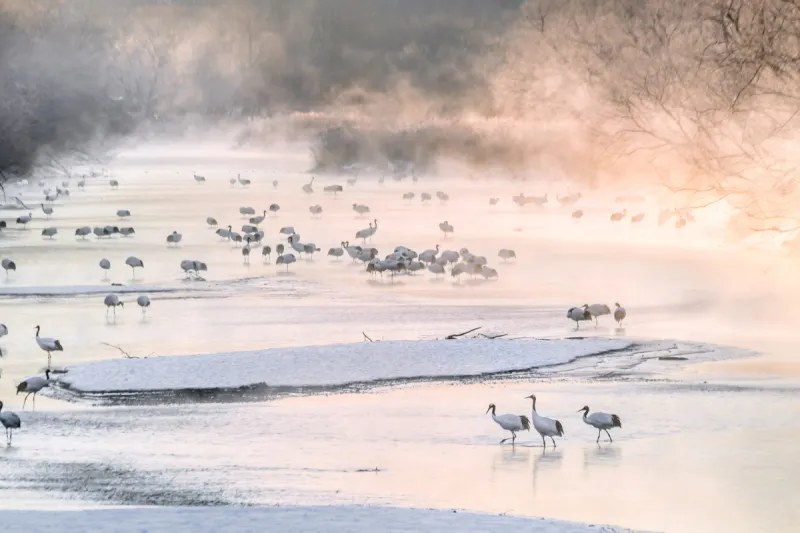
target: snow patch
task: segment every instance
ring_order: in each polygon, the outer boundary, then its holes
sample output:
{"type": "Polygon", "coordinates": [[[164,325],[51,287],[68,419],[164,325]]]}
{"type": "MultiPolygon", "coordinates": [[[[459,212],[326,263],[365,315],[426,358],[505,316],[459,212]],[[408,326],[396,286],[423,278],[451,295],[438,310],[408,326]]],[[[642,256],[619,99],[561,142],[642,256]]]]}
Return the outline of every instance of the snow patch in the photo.
{"type": "Polygon", "coordinates": [[[91,362],[70,367],[68,373],[60,378],[60,385],[78,392],[96,393],[103,392],[156,391],[196,389],[231,389],[266,384],[271,387],[321,387],[400,379],[474,376],[563,364],[580,357],[628,348],[634,343],[630,340],[597,338],[537,340],[488,340],[482,339],[419,341],[394,341],[281,348],[240,352],[156,357],[144,359],[119,359],[91,362]]]}
{"type": "Polygon", "coordinates": [[[51,533],[73,532],[78,523],[95,533],[120,533],[150,531],[168,531],[172,533],[234,532],[238,533],[271,531],[296,532],[358,533],[363,532],[456,532],[463,533],[523,531],[527,533],[619,533],[631,531],[607,526],[592,526],[554,520],[438,510],[351,506],[320,506],[320,507],[214,508],[185,507],[137,508],[73,511],[0,511],[3,533],[29,533],[33,531],[47,531],[51,533]]]}

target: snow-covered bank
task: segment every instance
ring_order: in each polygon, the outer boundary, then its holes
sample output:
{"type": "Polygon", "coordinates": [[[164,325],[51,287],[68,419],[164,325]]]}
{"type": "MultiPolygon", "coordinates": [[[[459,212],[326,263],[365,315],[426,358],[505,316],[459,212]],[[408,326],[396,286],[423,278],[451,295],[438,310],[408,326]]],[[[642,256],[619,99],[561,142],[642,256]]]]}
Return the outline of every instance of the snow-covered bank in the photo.
{"type": "Polygon", "coordinates": [[[461,532],[524,531],[528,533],[621,533],[627,530],[603,526],[591,526],[560,521],[509,516],[433,510],[350,506],[324,507],[220,508],[140,508],[80,511],[1,511],[0,516],[3,533],[28,533],[32,531],[46,531],[55,533],[75,531],[77,525],[97,533],[152,532],[189,533],[212,532],[261,532],[265,531],[342,533],[347,532],[461,532]]]}
{"type": "Polygon", "coordinates": [[[231,389],[266,384],[270,387],[321,387],[399,379],[474,376],[563,364],[590,355],[624,350],[634,344],[633,340],[598,338],[547,340],[487,340],[483,339],[419,341],[398,341],[281,348],[255,351],[99,361],[73,366],[66,375],[60,378],[60,385],[71,390],[87,393],[200,389],[231,389]]]}

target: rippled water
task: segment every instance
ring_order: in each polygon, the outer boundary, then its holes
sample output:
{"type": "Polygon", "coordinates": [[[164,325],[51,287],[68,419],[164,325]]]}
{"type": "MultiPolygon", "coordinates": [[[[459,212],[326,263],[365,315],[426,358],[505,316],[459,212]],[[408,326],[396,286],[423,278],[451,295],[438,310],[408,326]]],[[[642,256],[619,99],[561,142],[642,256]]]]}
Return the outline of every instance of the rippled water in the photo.
{"type": "MultiPolygon", "coordinates": [[[[796,335],[775,307],[775,298],[793,299],[793,285],[777,287],[763,275],[767,261],[711,246],[721,230],[709,219],[683,232],[654,226],[611,225],[606,218],[613,205],[587,194],[586,217],[579,225],[569,220],[569,209],[550,206],[538,212],[511,205],[509,188],[497,209],[491,211],[485,198],[501,195],[495,183],[442,178],[380,185],[367,176],[340,197],[303,194],[305,160],[292,152],[255,157],[203,155],[199,150],[193,155],[136,155],[120,158],[109,170],[121,185],[113,192],[104,178],[90,179],[86,189],[56,203],[52,222],[38,216],[27,231],[11,227],[0,234],[0,255],[14,258],[19,270],[0,282],[0,320],[11,332],[2,339],[0,394],[7,408],[20,412],[22,396],[14,396],[15,382],[40,370],[46,359],[33,340],[35,324],[65,345],[53,362],[64,366],[120,355],[111,343],[136,356],[203,353],[363,340],[362,332],[377,340],[436,338],[482,325],[482,331],[522,336],[557,337],[574,334],[564,316],[566,307],[599,301],[624,303],[629,311],[627,335],[707,341],[765,351],[765,360],[792,366],[796,335]],[[348,207],[353,201],[369,204],[381,228],[372,243],[383,253],[402,243],[420,250],[439,244],[485,254],[501,274],[498,282],[434,280],[428,273],[374,281],[349,261],[330,261],[323,253],[368,224],[348,207]],[[282,205],[278,218],[265,223],[268,244],[278,243],[277,229],[288,224],[324,250],[313,261],[299,260],[287,275],[255,254],[245,266],[239,249],[221,241],[203,224],[206,216],[240,227],[239,206],[265,207],[274,201],[282,205]],[[103,285],[114,281],[143,287],[154,302],[146,317],[135,307],[135,290],[115,318],[105,318],[103,285]],[[136,237],[80,241],[71,235],[77,225],[133,225],[136,237]],[[402,192],[448,190],[450,205],[405,205],[402,192]],[[188,257],[208,263],[207,282],[185,281],[177,264],[188,257]],[[127,255],[139,255],[146,265],[134,281],[123,261],[127,255]],[[501,264],[494,256],[502,246],[517,250],[517,264],[501,264]],[[456,227],[456,237],[444,242],[436,226],[445,218],[456,227]],[[175,229],[185,235],[179,249],[168,249],[164,237],[175,229]],[[249,189],[227,184],[238,171],[254,181],[249,189]],[[47,224],[60,228],[53,243],[38,235],[47,224]],[[306,208],[317,202],[325,207],[321,219],[312,219],[306,208]],[[108,280],[96,264],[104,256],[113,262],[108,280]],[[134,215],[121,222],[113,214],[124,207],[134,215]],[[194,184],[193,171],[208,176],[206,185],[194,184]]],[[[731,366],[675,367],[679,362],[605,372],[602,359],[553,371],[462,382],[416,384],[274,398],[265,401],[105,407],[38,398],[36,412],[22,413],[24,427],[0,456],[0,507],[59,508],[105,504],[200,505],[286,503],[366,503],[506,512],[669,531],[789,531],[800,517],[790,503],[796,498],[797,379],[727,376],[731,366]],[[561,418],[567,432],[556,451],[544,453],[528,433],[515,448],[497,445],[504,434],[484,412],[491,401],[503,412],[528,413],[525,396],[536,391],[543,413],[561,418]],[[596,432],[582,424],[576,410],[585,405],[618,413],[624,421],[612,444],[595,445],[596,432]]],[[[615,334],[607,321],[587,334],[615,334]]],[[[346,178],[315,180],[317,190],[346,178]]],[[[544,192],[542,184],[525,186],[526,195],[544,192]]],[[[24,202],[37,202],[33,186],[23,193],[24,202]]],[[[12,221],[17,212],[1,211],[0,218],[12,221]]]]}

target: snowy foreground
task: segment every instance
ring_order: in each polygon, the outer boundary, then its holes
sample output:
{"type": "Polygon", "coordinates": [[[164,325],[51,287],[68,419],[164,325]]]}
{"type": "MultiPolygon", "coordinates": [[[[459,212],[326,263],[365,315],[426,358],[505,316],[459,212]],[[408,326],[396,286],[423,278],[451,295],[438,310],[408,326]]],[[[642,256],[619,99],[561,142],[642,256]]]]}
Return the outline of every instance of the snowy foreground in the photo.
{"type": "Polygon", "coordinates": [[[325,507],[219,508],[142,508],[78,511],[1,511],[0,518],[3,533],[18,533],[36,531],[55,533],[83,530],[98,533],[150,532],[190,533],[213,532],[262,532],[266,531],[295,532],[420,532],[493,532],[523,531],[527,533],[618,533],[629,531],[605,526],[591,526],[551,520],[434,510],[347,506],[325,507]]]}
{"type": "Polygon", "coordinates": [[[266,384],[271,387],[331,386],[398,379],[459,376],[472,376],[564,364],[580,357],[627,348],[634,343],[630,340],[592,338],[587,339],[529,340],[478,340],[395,341],[282,348],[242,352],[160,357],[141,359],[118,359],[86,363],[70,367],[68,373],[60,378],[60,386],[87,393],[200,389],[226,389],[266,384]]]}

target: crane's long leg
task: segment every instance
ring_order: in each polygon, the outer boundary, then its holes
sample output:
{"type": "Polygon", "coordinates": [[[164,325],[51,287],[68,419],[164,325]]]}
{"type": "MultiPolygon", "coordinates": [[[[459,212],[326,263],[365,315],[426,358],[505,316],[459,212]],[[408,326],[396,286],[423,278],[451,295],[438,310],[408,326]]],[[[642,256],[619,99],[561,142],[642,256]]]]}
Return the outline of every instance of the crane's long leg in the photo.
{"type": "Polygon", "coordinates": [[[48,355],[48,369],[52,368],[51,367],[51,352],[49,351],[47,351],[48,355]]]}
{"type": "Polygon", "coordinates": [[[542,434],[543,446],[543,448],[546,448],[546,443],[545,438],[542,434]]]}
{"type": "Polygon", "coordinates": [[[514,431],[510,432],[512,433],[512,445],[514,444],[516,437],[516,435],[514,431]]]}
{"type": "Polygon", "coordinates": [[[33,400],[32,398],[33,409],[35,412],[35,400],[37,392],[33,393],[33,400]]]}
{"type": "Polygon", "coordinates": [[[599,441],[601,434],[602,430],[598,429],[598,436],[596,442],[597,443],[599,443],[599,441]]]}
{"type": "Polygon", "coordinates": [[[31,393],[30,393],[26,394],[26,395],[24,399],[23,406],[23,410],[24,410],[26,403],[27,400],[31,393]]]}
{"type": "Polygon", "coordinates": [[[605,431],[607,434],[609,438],[609,442],[613,442],[613,439],[612,439],[610,434],[607,429],[605,431]]]}
{"type": "Polygon", "coordinates": [[[553,446],[554,448],[557,447],[553,437],[552,436],[550,437],[552,442],[553,442],[553,446]]]}

